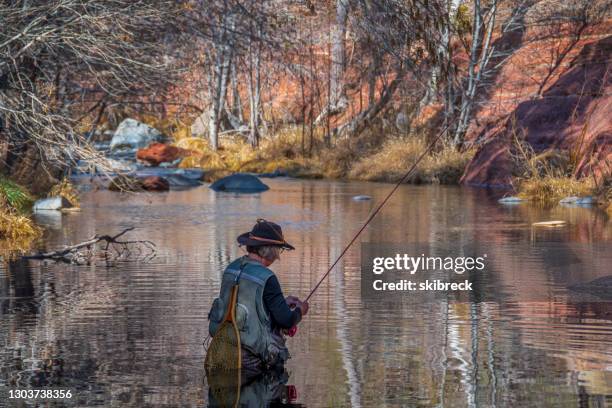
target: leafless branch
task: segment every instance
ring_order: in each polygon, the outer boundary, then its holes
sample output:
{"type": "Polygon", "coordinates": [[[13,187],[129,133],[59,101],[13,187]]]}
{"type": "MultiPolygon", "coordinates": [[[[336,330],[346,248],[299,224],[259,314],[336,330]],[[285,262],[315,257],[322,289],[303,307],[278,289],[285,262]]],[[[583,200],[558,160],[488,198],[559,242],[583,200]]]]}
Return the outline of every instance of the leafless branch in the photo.
{"type": "Polygon", "coordinates": [[[132,261],[148,262],[154,258],[156,254],[156,247],[154,243],[148,240],[133,240],[121,241],[117,239],[134,229],[134,227],[129,227],[112,236],[108,235],[96,235],[85,241],[74,245],[67,246],[59,250],[36,254],[24,257],[25,259],[40,260],[49,260],[80,265],[88,265],[100,262],[109,265],[119,262],[132,261]]]}

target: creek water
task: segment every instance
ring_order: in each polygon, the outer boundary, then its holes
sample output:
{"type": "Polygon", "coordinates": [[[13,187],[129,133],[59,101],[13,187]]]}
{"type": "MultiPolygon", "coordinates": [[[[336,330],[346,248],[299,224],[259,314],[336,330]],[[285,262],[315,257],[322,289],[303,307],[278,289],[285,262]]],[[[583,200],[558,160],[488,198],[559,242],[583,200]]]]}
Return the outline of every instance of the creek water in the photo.
{"type": "MultiPolygon", "coordinates": [[[[596,209],[556,207],[542,210],[528,205],[503,206],[496,202],[499,195],[481,190],[434,186],[402,186],[358,242],[371,242],[440,244],[452,252],[467,245],[486,249],[490,266],[470,295],[454,298],[398,296],[392,299],[364,300],[361,293],[360,244],[354,246],[310,302],[310,312],[288,344],[291,353],[282,399],[298,406],[328,407],[332,406],[565,407],[601,407],[612,402],[612,304],[600,298],[578,299],[566,286],[611,274],[612,224],[596,209]],[[550,241],[571,253],[571,262],[531,250],[550,241]],[[552,220],[568,221],[564,228],[534,229],[531,223],[552,220]]],[[[217,295],[223,267],[243,253],[234,240],[260,217],[280,223],[295,251],[283,253],[280,261],[272,265],[286,293],[304,298],[371,211],[391,188],[390,184],[275,179],[266,181],[272,189],[262,194],[246,195],[214,192],[206,187],[158,194],[123,194],[104,191],[84,192],[80,212],[39,218],[47,227],[44,243],[46,250],[82,241],[97,233],[115,233],[128,226],[136,226],[129,239],[149,239],[157,245],[157,255],[150,263],[124,263],[114,267],[71,265],[21,261],[0,265],[0,388],[59,387],[73,390],[73,399],[63,402],[68,406],[207,406],[210,396],[203,368],[208,309],[217,295]],[[351,197],[364,194],[374,197],[369,201],[354,201],[351,197]]],[[[242,392],[258,404],[274,397],[265,383],[242,392]]]]}

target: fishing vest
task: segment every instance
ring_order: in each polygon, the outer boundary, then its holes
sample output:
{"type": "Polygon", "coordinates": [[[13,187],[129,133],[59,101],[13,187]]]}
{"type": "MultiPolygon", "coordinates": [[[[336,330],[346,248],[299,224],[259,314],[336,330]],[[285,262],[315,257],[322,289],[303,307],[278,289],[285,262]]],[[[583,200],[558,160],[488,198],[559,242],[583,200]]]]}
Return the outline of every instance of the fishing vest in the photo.
{"type": "Polygon", "coordinates": [[[225,317],[230,301],[231,289],[239,275],[239,285],[236,309],[236,324],[239,330],[241,346],[257,356],[269,366],[285,362],[288,357],[288,352],[284,345],[278,343],[278,335],[272,333],[271,319],[263,303],[263,294],[265,285],[268,279],[273,276],[273,272],[258,262],[250,260],[245,256],[232,262],[223,273],[220,294],[213,302],[209,315],[209,333],[213,337],[225,317]]]}

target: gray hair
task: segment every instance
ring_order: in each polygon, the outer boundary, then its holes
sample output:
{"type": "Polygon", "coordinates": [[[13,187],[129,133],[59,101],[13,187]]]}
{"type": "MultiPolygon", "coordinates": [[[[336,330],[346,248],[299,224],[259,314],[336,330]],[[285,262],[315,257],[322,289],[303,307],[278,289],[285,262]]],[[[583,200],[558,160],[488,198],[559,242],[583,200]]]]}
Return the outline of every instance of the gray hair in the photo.
{"type": "Polygon", "coordinates": [[[281,248],[277,246],[260,246],[255,248],[256,249],[256,253],[263,258],[269,261],[274,261],[280,258],[281,248]]]}

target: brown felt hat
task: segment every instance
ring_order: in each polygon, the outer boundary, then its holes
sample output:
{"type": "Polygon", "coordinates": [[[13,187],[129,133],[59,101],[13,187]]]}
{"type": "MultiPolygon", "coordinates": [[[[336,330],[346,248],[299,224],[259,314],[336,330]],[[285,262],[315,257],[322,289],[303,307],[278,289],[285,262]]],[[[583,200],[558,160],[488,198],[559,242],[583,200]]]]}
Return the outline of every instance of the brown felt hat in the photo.
{"type": "Polygon", "coordinates": [[[237,240],[240,245],[253,246],[253,247],[262,246],[275,246],[291,250],[296,249],[286,241],[283,236],[281,227],[277,224],[263,219],[258,219],[252,230],[249,232],[244,233],[238,236],[237,240]]]}

